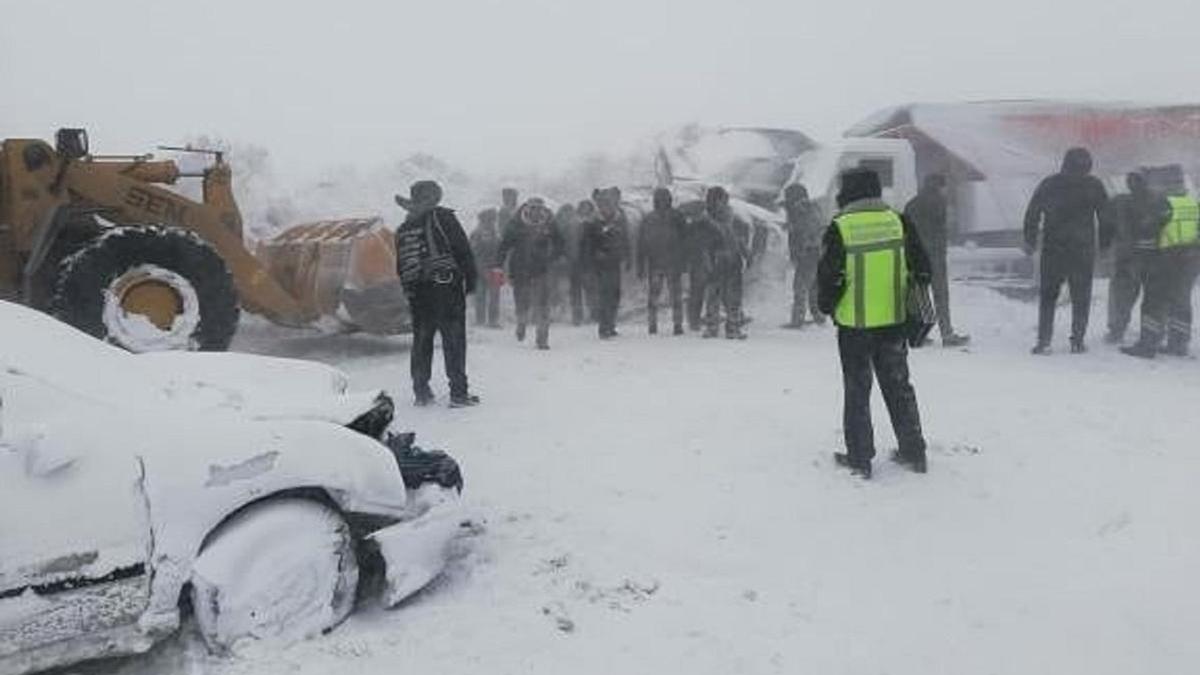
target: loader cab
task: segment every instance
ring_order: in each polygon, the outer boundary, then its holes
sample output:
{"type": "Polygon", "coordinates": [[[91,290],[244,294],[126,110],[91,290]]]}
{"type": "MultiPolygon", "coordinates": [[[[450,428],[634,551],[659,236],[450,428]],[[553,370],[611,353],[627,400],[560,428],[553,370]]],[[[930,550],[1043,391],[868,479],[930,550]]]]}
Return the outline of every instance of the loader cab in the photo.
{"type": "Polygon", "coordinates": [[[56,133],[56,153],[65,160],[80,159],[88,156],[89,152],[88,136],[86,130],[79,128],[60,128],[56,133]]]}

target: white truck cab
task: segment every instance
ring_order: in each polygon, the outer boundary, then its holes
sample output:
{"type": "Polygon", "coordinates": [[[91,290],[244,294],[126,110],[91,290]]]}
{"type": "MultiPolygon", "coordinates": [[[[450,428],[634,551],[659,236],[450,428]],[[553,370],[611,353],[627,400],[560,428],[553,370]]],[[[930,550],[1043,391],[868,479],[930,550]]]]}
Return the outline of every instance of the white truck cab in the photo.
{"type": "Polygon", "coordinates": [[[818,146],[799,155],[787,184],[800,183],[806,188],[812,200],[819,205],[824,213],[831,216],[837,212],[836,197],[841,173],[849,169],[863,168],[875,170],[880,176],[883,187],[883,198],[895,209],[902,210],[909,199],[916,195],[919,185],[916,171],[915,154],[909,141],[900,139],[858,138],[845,138],[818,146]]]}

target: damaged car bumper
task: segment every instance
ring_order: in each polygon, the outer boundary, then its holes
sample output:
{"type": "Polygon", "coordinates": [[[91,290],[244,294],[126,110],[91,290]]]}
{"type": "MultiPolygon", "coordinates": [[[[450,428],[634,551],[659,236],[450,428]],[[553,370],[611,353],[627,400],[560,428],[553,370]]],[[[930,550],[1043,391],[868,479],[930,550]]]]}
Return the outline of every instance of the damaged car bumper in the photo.
{"type": "Polygon", "coordinates": [[[430,483],[409,491],[413,516],[370,534],[367,539],[377,550],[384,565],[384,581],[383,600],[386,607],[392,607],[422,588],[438,576],[446,566],[452,542],[458,535],[462,518],[462,509],[458,490],[430,483]]]}

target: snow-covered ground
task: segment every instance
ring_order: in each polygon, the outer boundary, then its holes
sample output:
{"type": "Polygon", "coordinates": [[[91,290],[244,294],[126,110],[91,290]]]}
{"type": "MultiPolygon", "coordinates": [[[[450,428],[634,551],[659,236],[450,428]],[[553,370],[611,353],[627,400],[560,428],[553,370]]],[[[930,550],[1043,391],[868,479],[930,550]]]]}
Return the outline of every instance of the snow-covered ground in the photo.
{"type": "MultiPolygon", "coordinates": [[[[1101,344],[1104,293],[1094,307],[1091,354],[1065,354],[1066,308],[1060,309],[1059,353],[1046,359],[1029,356],[1036,309],[979,286],[955,288],[956,323],[975,338],[970,352],[929,349],[913,353],[912,367],[931,448],[929,475],[917,476],[879,460],[875,480],[867,484],[835,469],[829,454],[840,447],[841,384],[832,330],[780,331],[787,301],[757,307],[748,342],[647,336],[642,325],[624,324],[619,340],[600,343],[591,329],[554,327],[550,353],[516,343],[508,330],[472,332],[468,370],[485,404],[468,410],[398,408],[400,425],[418,431],[420,444],[447,448],[463,463],[472,526],[446,576],[394,612],[368,606],[328,636],[282,648],[253,648],[230,658],[207,657],[194,639],[172,640],[145,657],[89,668],[88,672],[253,674],[400,673],[672,673],[1109,674],[1190,672],[1200,660],[1199,528],[1199,361],[1130,359],[1101,344]]],[[[331,361],[350,373],[357,388],[386,387],[408,400],[407,349],[405,339],[287,336],[251,325],[235,348],[331,361]]],[[[881,456],[895,445],[880,400],[875,423],[881,456]]]]}

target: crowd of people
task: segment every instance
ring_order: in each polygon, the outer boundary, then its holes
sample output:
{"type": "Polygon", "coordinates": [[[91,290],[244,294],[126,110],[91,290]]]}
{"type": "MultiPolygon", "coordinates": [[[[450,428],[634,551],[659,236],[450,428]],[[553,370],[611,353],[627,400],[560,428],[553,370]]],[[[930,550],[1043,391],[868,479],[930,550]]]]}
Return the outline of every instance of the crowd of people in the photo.
{"type": "Polygon", "coordinates": [[[1145,171],[1130,172],[1126,178],[1127,191],[1109,198],[1102,182],[1092,174],[1093,158],[1086,148],[1073,148],[1066,153],[1060,172],[1043,179],[1032,196],[1024,219],[1025,251],[1031,255],[1041,246],[1040,289],[1037,339],[1032,352],[1041,356],[1050,353],[1056,306],[1063,284],[1068,286],[1072,307],[1070,343],[1071,353],[1085,353],[1097,249],[1113,249],[1114,268],[1109,291],[1107,344],[1123,344],[1135,303],[1142,296],[1140,335],[1134,343],[1120,347],[1123,353],[1140,358],[1155,358],[1159,353],[1188,356],[1192,327],[1191,293],[1200,272],[1200,204],[1188,194],[1182,171],[1160,171],[1158,185],[1152,185],[1145,171]]]}
{"type": "Polygon", "coordinates": [[[520,201],[517,189],[503,189],[501,206],[482,210],[470,238],[476,276],[485,281],[475,298],[475,324],[500,328],[500,299],[503,287],[510,285],[515,308],[517,340],[524,341],[530,324],[534,328],[536,348],[549,349],[549,327],[554,314],[569,314],[572,324],[595,323],[601,340],[616,338],[624,276],[632,271],[646,287],[646,321],[649,334],[658,334],[660,303],[665,297],[670,306],[672,336],[685,335],[687,327],[708,338],[719,337],[722,327],[728,339],[746,339],[742,306],[744,272],[754,256],[752,227],[733,213],[728,193],[721,186],[708,189],[702,209],[689,215],[675,205],[672,192],[662,187],[653,192],[652,209],[633,227],[623,207],[618,187],[595,189],[589,199],[552,210],[543,198],[533,197],[520,201]]]}
{"type": "MultiPolygon", "coordinates": [[[[420,181],[396,201],[409,212],[396,235],[398,272],[409,300],[414,326],[411,372],[415,404],[427,405],[435,399],[429,384],[434,335],[441,334],[452,407],[478,405],[466,376],[466,295],[475,293],[475,320],[481,326],[499,327],[501,288],[510,284],[515,306],[517,340],[524,341],[531,323],[537,349],[549,349],[551,320],[560,297],[574,324],[595,322],[600,339],[616,338],[624,272],[634,271],[647,287],[647,330],[658,334],[658,304],[665,291],[671,305],[672,335],[684,335],[686,326],[708,338],[745,339],[744,274],[757,249],[752,227],[735,214],[725,188],[709,187],[701,205],[678,209],[668,188],[658,188],[634,235],[617,188],[595,189],[590,199],[555,209],[537,196],[521,201],[517,189],[503,189],[501,206],[482,210],[469,238],[452,210],[440,206],[441,190],[433,181],[420,181]]],[[[947,260],[947,180],[938,174],[927,176],[917,196],[899,213],[883,201],[880,177],[870,169],[852,169],[841,174],[836,213],[827,219],[801,185],[789,185],[782,194],[789,253],[794,268],[791,328],[834,322],[843,375],[845,452],[834,453],[835,463],[869,479],[875,450],[869,398],[877,380],[900,445],[891,459],[917,473],[926,472],[926,445],[907,361],[908,347],[922,345],[936,322],[944,347],[961,347],[970,341],[951,324],[947,260]]],[[[1140,338],[1122,352],[1149,359],[1162,352],[1187,355],[1191,331],[1191,290],[1200,271],[1200,203],[1186,194],[1181,178],[1156,189],[1141,171],[1127,175],[1128,192],[1109,199],[1086,149],[1076,148],[1066,153],[1061,171],[1041,181],[1030,201],[1023,224],[1027,254],[1042,249],[1036,354],[1049,354],[1058,295],[1065,283],[1072,299],[1071,352],[1084,353],[1097,248],[1116,248],[1109,308],[1108,343],[1122,343],[1138,295],[1143,295],[1140,338]]]]}

